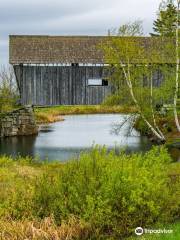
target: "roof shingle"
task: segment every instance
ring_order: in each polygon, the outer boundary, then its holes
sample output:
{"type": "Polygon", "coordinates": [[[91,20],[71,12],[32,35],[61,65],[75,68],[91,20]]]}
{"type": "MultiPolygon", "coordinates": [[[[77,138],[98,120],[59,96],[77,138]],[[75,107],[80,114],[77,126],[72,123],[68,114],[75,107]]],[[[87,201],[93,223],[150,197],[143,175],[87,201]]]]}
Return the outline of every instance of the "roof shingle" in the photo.
{"type": "MultiPolygon", "coordinates": [[[[107,41],[108,37],[106,36],[50,36],[28,35],[10,35],[9,40],[9,62],[12,64],[47,64],[70,63],[81,63],[88,64],[86,63],[97,64],[104,63],[104,58],[102,49],[98,46],[107,41]]],[[[140,41],[146,47],[151,45],[152,46],[157,47],[157,55],[162,55],[160,62],[166,62],[170,61],[163,56],[163,45],[160,39],[149,37],[136,37],[135,40],[140,41]]],[[[133,39],[130,37],[121,37],[121,42],[127,42],[133,39]]]]}

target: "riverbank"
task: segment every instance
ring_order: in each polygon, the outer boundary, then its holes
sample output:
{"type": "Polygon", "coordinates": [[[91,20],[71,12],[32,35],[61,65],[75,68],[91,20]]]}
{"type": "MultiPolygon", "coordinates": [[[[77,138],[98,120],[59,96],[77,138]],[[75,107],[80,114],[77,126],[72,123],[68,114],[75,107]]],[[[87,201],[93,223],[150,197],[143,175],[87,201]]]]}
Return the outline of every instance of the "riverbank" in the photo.
{"type": "Polygon", "coordinates": [[[179,187],[180,165],[172,162],[165,148],[161,148],[157,147],[143,155],[139,154],[127,155],[123,153],[117,156],[113,151],[108,153],[106,149],[96,147],[91,152],[81,154],[79,161],[70,161],[64,164],[57,162],[41,162],[35,159],[23,158],[12,159],[9,157],[0,156],[0,174],[1,178],[0,191],[0,235],[4,240],[21,239],[29,238],[33,240],[37,239],[52,238],[72,240],[73,239],[82,240],[93,239],[125,239],[134,234],[134,229],[138,226],[144,226],[151,229],[158,225],[164,226],[169,223],[173,222],[179,218],[179,187]]]}
{"type": "MultiPolygon", "coordinates": [[[[120,106],[95,105],[82,105],[76,106],[78,105],[74,105],[72,106],[64,106],[42,107],[35,107],[35,112],[36,120],[39,125],[42,124],[52,123],[58,121],[62,121],[64,120],[63,116],[65,115],[82,114],[93,114],[116,113],[122,113],[127,114],[136,112],[136,111],[135,107],[129,108],[130,107],[120,106]]],[[[169,148],[173,158],[178,160],[180,156],[180,136],[176,128],[173,115],[172,112],[168,112],[168,115],[165,117],[160,116],[159,120],[156,121],[162,126],[162,130],[167,140],[165,144],[169,148]]],[[[140,132],[142,136],[148,136],[148,137],[152,143],[153,141],[156,145],[157,144],[157,140],[152,134],[145,123],[141,120],[137,120],[136,124],[135,125],[135,129],[139,131],[140,132]]]]}
{"type": "MultiPolygon", "coordinates": [[[[58,121],[62,121],[64,120],[63,115],[84,114],[95,114],[116,113],[122,113],[127,114],[136,112],[136,108],[134,107],[118,106],[96,105],[75,105],[69,106],[61,105],[63,106],[43,107],[35,107],[35,115],[37,124],[43,124],[52,123],[58,121]]],[[[169,113],[166,117],[162,117],[158,120],[160,125],[163,126],[163,132],[167,140],[167,145],[169,146],[172,144],[176,143],[176,147],[177,149],[177,144],[180,140],[180,136],[177,132],[177,131],[172,113],[169,113]]],[[[137,120],[135,127],[142,135],[146,136],[150,137],[149,138],[152,142],[156,142],[156,140],[150,131],[145,123],[141,120],[137,120]]],[[[179,146],[180,146],[180,142],[178,145],[179,146]]],[[[180,115],[180,111],[178,114],[180,115]]]]}
{"type": "MultiPolygon", "coordinates": [[[[180,149],[180,133],[178,133],[177,128],[175,124],[174,116],[172,112],[170,112],[165,116],[158,116],[160,117],[156,119],[158,125],[161,126],[161,130],[163,133],[165,137],[166,141],[165,145],[169,146],[173,145],[180,149]]],[[[150,130],[146,124],[140,119],[139,118],[136,122],[135,127],[143,136],[148,136],[151,141],[153,142],[157,142],[157,139],[155,138],[150,130]]],[[[178,115],[180,116],[180,111],[178,111],[178,115]]]]}
{"type": "Polygon", "coordinates": [[[48,123],[52,123],[58,121],[63,121],[63,115],[82,114],[96,114],[115,113],[133,113],[136,111],[134,107],[131,108],[122,106],[115,106],[95,105],[74,105],[70,106],[60,105],[62,106],[44,107],[35,107],[34,109],[37,123],[39,124],[48,123]]]}

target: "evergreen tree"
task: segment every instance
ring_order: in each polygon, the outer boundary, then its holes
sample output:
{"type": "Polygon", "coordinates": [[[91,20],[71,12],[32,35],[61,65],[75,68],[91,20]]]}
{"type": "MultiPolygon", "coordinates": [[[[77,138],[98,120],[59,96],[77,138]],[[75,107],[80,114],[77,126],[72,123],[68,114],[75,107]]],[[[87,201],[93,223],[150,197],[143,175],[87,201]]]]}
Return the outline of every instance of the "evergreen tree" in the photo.
{"type": "Polygon", "coordinates": [[[150,33],[151,36],[159,36],[170,37],[175,36],[176,32],[176,26],[177,14],[177,10],[176,6],[172,3],[169,3],[165,8],[161,8],[159,14],[158,19],[154,21],[153,26],[154,24],[153,31],[154,29],[154,33],[150,33]]]}

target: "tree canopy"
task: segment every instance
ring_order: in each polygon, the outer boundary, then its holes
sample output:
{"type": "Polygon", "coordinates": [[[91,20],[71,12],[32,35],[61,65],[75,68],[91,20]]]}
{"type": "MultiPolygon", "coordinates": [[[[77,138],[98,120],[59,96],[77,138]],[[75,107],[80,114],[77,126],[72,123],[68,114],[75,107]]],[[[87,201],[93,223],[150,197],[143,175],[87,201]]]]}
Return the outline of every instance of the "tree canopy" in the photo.
{"type": "Polygon", "coordinates": [[[154,33],[150,33],[151,36],[157,36],[170,37],[174,37],[176,34],[177,13],[177,8],[173,3],[171,0],[166,6],[161,4],[160,7],[158,16],[157,20],[155,20],[153,24],[155,26],[153,27],[154,33]]]}

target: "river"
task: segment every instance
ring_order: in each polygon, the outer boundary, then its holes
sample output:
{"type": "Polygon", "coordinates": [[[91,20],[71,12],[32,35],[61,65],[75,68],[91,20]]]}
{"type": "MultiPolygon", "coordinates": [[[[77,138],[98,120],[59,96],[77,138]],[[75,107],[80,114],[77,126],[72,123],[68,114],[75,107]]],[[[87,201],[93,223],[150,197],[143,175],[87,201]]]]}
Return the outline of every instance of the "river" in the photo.
{"type": "Polygon", "coordinates": [[[5,138],[0,140],[0,154],[5,154],[13,156],[21,155],[22,156],[30,156],[37,157],[41,159],[56,160],[65,161],[78,155],[82,151],[90,149],[95,144],[108,146],[106,148],[115,148],[126,149],[127,152],[143,152],[149,150],[152,144],[150,142],[146,137],[142,137],[134,128],[128,136],[127,131],[130,122],[127,121],[118,134],[114,129],[117,124],[121,124],[128,115],[122,114],[89,114],[85,115],[72,115],[66,116],[64,121],[54,123],[47,126],[41,127],[41,130],[37,136],[29,136],[5,138]]]}

